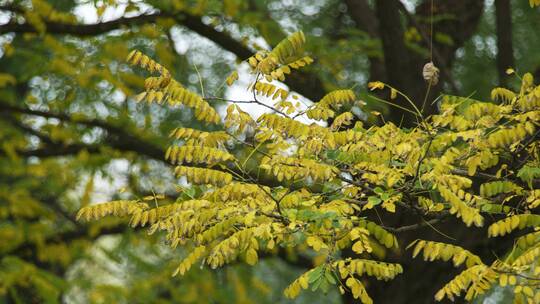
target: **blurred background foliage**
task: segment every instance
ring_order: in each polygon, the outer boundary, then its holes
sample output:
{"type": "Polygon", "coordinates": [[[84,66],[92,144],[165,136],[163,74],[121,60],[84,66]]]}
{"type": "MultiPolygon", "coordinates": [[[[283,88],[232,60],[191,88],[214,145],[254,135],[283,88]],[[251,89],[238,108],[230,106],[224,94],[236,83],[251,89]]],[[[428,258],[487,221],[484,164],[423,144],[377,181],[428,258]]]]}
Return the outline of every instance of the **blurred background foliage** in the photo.
{"type": "MultiPolygon", "coordinates": [[[[319,63],[286,85],[309,100],[316,101],[327,91],[340,87],[352,87],[366,99],[368,109],[383,113],[386,119],[403,123],[401,113],[373,101],[365,94],[367,80],[382,80],[394,85],[421,102],[417,92],[426,90],[421,78],[421,67],[430,59],[425,36],[429,28],[429,1],[295,0],[115,0],[99,1],[34,0],[30,1],[0,1],[0,303],[285,303],[281,290],[314,260],[312,256],[289,253],[266,258],[255,267],[237,265],[216,271],[197,268],[181,279],[169,277],[182,255],[182,250],[171,251],[159,236],[148,236],[128,228],[125,222],[110,220],[87,224],[74,222],[74,214],[81,206],[106,200],[162,193],[172,197],[179,195],[171,186],[173,179],[163,157],[167,134],[175,127],[207,128],[193,119],[188,110],[136,104],[131,99],[142,87],[144,74],[129,67],[123,60],[131,49],[140,49],[168,68],[176,79],[196,91],[201,91],[200,82],[208,95],[241,99],[247,92],[237,87],[224,90],[223,81],[239,61],[247,59],[256,49],[272,47],[292,31],[303,30],[308,38],[308,50],[319,63]]],[[[434,13],[434,61],[442,71],[442,82],[432,93],[446,92],[488,101],[491,87],[499,84],[514,86],[518,84],[505,77],[504,69],[511,65],[519,72],[531,71],[540,77],[540,8],[531,9],[527,0],[503,1],[435,1],[434,13]],[[497,26],[504,16],[511,21],[511,27],[497,26]],[[512,9],[500,10],[505,3],[512,9]]],[[[348,302],[332,292],[325,297],[311,293],[302,294],[297,303],[348,302]]],[[[366,111],[367,123],[377,123],[379,118],[366,111]]],[[[418,288],[403,288],[397,292],[418,294],[418,288]]],[[[425,301],[429,304],[433,292],[425,291],[425,301]]]]}

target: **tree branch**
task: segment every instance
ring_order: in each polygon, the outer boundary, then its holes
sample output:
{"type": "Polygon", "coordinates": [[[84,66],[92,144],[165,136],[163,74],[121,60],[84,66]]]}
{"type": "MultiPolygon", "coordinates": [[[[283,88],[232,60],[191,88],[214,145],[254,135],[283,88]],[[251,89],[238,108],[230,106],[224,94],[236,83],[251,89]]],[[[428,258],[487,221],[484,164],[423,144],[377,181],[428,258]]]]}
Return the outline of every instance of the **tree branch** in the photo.
{"type": "MultiPolygon", "coordinates": [[[[71,123],[80,124],[93,127],[98,127],[108,132],[109,134],[114,136],[113,140],[108,141],[108,145],[119,150],[135,152],[148,157],[159,160],[163,160],[165,153],[163,149],[153,144],[134,136],[129,132],[118,126],[113,125],[107,122],[96,119],[82,118],[76,118],[64,113],[55,113],[38,110],[33,110],[16,106],[10,105],[4,102],[0,102],[0,112],[7,112],[16,113],[39,116],[47,118],[54,118],[71,123]]],[[[59,146],[39,149],[27,151],[28,156],[59,156],[73,154],[83,149],[88,149],[95,152],[100,148],[95,146],[80,144],[72,144],[63,147],[59,146]]]]}
{"type": "MultiPolygon", "coordinates": [[[[131,134],[129,131],[122,128],[101,120],[88,118],[75,118],[65,113],[55,113],[44,111],[31,109],[10,105],[4,102],[0,102],[0,113],[7,112],[39,116],[47,118],[54,118],[71,123],[94,127],[98,127],[106,131],[109,135],[105,144],[117,150],[132,152],[164,162],[165,150],[158,146],[152,143],[131,134]]],[[[101,149],[99,144],[90,145],[79,143],[64,145],[59,143],[55,146],[50,145],[42,148],[20,151],[21,155],[26,157],[31,156],[41,157],[64,156],[76,154],[80,151],[85,149],[89,152],[97,153],[101,149]]],[[[259,183],[268,186],[284,185],[273,177],[262,177],[258,179],[259,183]]],[[[230,168],[232,171],[242,175],[236,168],[230,168]]],[[[231,173],[229,171],[216,168],[212,168],[215,170],[220,170],[224,172],[231,173]]],[[[184,166],[192,166],[192,164],[184,164],[184,166]]]]}
{"type": "MultiPolygon", "coordinates": [[[[184,12],[175,13],[159,12],[146,14],[133,17],[123,17],[110,21],[93,24],[73,24],[48,21],[44,21],[48,33],[57,34],[65,34],[83,37],[100,35],[111,31],[133,26],[156,22],[161,18],[172,18],[179,24],[211,40],[225,49],[233,53],[237,56],[243,59],[250,57],[253,53],[250,49],[237,41],[225,33],[217,31],[216,29],[202,22],[201,18],[184,12]]],[[[11,22],[4,25],[0,26],[0,34],[11,33],[37,33],[37,31],[30,23],[17,23],[11,22]]],[[[6,10],[19,13],[24,13],[23,8],[7,5],[0,7],[0,10],[6,10]]]]}
{"type": "Polygon", "coordinates": [[[398,228],[390,227],[385,227],[383,228],[393,233],[397,233],[415,230],[438,223],[444,219],[445,218],[435,218],[428,221],[424,221],[420,223],[410,225],[406,226],[396,227],[398,228]]]}
{"type": "MultiPolygon", "coordinates": [[[[204,23],[200,17],[184,12],[169,13],[167,12],[156,12],[158,13],[145,14],[134,17],[123,17],[110,21],[93,24],[72,24],[48,21],[44,21],[47,33],[58,34],[65,34],[83,37],[94,36],[106,33],[115,30],[148,23],[154,23],[161,18],[171,18],[179,24],[204,37],[215,43],[222,48],[236,55],[239,59],[244,60],[255,54],[247,46],[223,32],[218,31],[213,27],[204,23]]],[[[299,72],[288,77],[285,83],[293,90],[314,101],[318,101],[325,93],[321,80],[316,75],[303,72],[299,72]]],[[[37,30],[30,23],[17,23],[11,22],[4,25],[0,26],[0,34],[11,33],[37,33],[37,30]]]]}

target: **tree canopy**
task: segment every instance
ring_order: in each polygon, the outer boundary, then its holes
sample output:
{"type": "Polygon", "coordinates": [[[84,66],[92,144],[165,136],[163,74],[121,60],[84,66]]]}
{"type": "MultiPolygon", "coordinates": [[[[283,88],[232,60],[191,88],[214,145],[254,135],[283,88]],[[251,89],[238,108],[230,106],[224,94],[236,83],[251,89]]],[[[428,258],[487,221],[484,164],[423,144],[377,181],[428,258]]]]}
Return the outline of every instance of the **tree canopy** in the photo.
{"type": "Polygon", "coordinates": [[[539,35],[530,30],[540,26],[539,1],[377,1],[329,0],[310,3],[290,1],[0,1],[0,118],[2,141],[0,179],[0,303],[69,303],[284,302],[294,298],[297,302],[430,303],[435,300],[480,302],[488,298],[504,302],[533,303],[540,301],[539,178],[540,88],[534,80],[540,78],[539,35]]]}

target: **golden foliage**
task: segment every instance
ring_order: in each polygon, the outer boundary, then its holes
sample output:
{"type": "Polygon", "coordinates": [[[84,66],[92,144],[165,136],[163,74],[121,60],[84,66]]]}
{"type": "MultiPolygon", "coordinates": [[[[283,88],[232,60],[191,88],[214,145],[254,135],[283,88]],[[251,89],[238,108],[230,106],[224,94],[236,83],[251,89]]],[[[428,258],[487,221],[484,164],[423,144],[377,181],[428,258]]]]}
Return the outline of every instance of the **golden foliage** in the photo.
{"type": "MultiPolygon", "coordinates": [[[[305,37],[302,31],[296,32],[283,39],[272,51],[259,51],[247,60],[254,73],[261,73],[268,82],[275,80],[285,81],[285,76],[292,72],[292,69],[298,69],[313,63],[313,59],[311,57],[303,55],[303,46],[305,42],[305,37]]],[[[232,84],[234,77],[232,73],[227,82],[232,84]]]]}
{"type": "Polygon", "coordinates": [[[454,266],[458,266],[465,263],[467,268],[469,268],[475,265],[482,264],[481,259],[477,256],[466,250],[458,246],[442,243],[435,242],[429,241],[420,240],[413,242],[410,246],[416,244],[413,251],[413,257],[416,257],[422,251],[424,260],[428,261],[432,261],[439,259],[446,261],[452,259],[454,266]]]}
{"type": "Polygon", "coordinates": [[[510,181],[497,181],[493,182],[485,183],[480,186],[480,195],[484,197],[491,197],[503,193],[509,193],[513,192],[520,193],[523,188],[510,181]]]}
{"type": "Polygon", "coordinates": [[[499,88],[494,88],[491,92],[491,98],[494,100],[509,102],[513,101],[516,97],[515,93],[505,88],[503,88],[497,87],[499,88]]]}
{"type": "Polygon", "coordinates": [[[378,280],[382,280],[386,281],[392,279],[403,272],[402,266],[398,264],[385,263],[372,260],[358,259],[347,259],[335,263],[342,279],[346,279],[348,277],[352,277],[352,275],[356,275],[360,276],[365,275],[374,277],[378,280]]]}
{"type": "Polygon", "coordinates": [[[185,176],[188,182],[196,184],[204,184],[221,185],[225,185],[232,182],[232,175],[228,173],[210,169],[202,168],[181,166],[177,166],[174,170],[176,177],[185,176]]]}
{"type": "Polygon", "coordinates": [[[441,195],[451,206],[450,213],[455,214],[459,217],[461,217],[464,223],[468,226],[474,223],[476,226],[480,227],[483,225],[484,219],[480,214],[479,210],[473,207],[469,206],[469,204],[461,199],[449,189],[443,186],[439,186],[439,191],[441,195]]]}
{"type": "Polygon", "coordinates": [[[185,140],[187,145],[197,145],[216,148],[215,147],[223,146],[231,137],[226,133],[221,131],[211,132],[206,132],[193,129],[189,128],[174,128],[169,135],[170,138],[180,139],[185,140]]]}
{"type": "Polygon", "coordinates": [[[272,84],[268,83],[260,82],[256,82],[254,85],[253,90],[258,93],[257,94],[269,97],[273,100],[280,98],[280,99],[284,100],[288,97],[288,92],[286,90],[279,88],[272,84]]]}
{"type": "Polygon", "coordinates": [[[203,256],[206,250],[205,246],[201,246],[194,248],[188,256],[183,260],[182,261],[176,269],[173,274],[174,277],[178,274],[183,275],[190,269],[193,264],[203,256]]]}
{"type": "Polygon", "coordinates": [[[266,54],[252,57],[249,63],[253,66],[256,65],[256,68],[265,75],[270,75],[280,65],[285,65],[294,61],[297,56],[302,53],[302,49],[305,42],[305,37],[302,31],[292,34],[282,41],[271,51],[266,54]],[[255,62],[255,64],[251,63],[255,62]]]}
{"type": "Polygon", "coordinates": [[[304,179],[309,177],[314,180],[324,181],[334,178],[338,170],[334,167],[326,164],[321,164],[315,160],[276,156],[272,157],[274,158],[263,157],[260,168],[264,170],[270,171],[273,175],[277,177],[278,181],[304,179]]]}
{"type": "Polygon", "coordinates": [[[312,119],[321,120],[326,120],[335,116],[335,110],[336,110],[345,105],[354,102],[356,99],[354,92],[351,90],[335,90],[325,95],[322,99],[306,112],[307,116],[312,119]]]}
{"type": "Polygon", "coordinates": [[[488,230],[488,234],[490,237],[503,236],[511,232],[516,229],[522,229],[526,227],[538,227],[540,224],[540,215],[532,214],[522,214],[510,216],[502,220],[496,222],[489,226],[488,230]]]}
{"type": "Polygon", "coordinates": [[[529,122],[521,123],[509,128],[503,128],[490,134],[487,140],[488,145],[493,148],[502,147],[507,147],[517,142],[521,141],[528,135],[533,134],[535,130],[535,126],[529,122]]]}
{"type": "Polygon", "coordinates": [[[225,151],[219,149],[208,147],[194,146],[190,146],[186,145],[180,146],[175,145],[170,147],[166,150],[165,159],[170,161],[173,164],[187,163],[210,164],[214,164],[220,162],[232,161],[235,159],[232,155],[225,151]]]}
{"type": "Polygon", "coordinates": [[[132,50],[128,55],[126,61],[132,65],[137,65],[145,69],[151,73],[158,72],[166,78],[170,77],[170,72],[166,68],[162,66],[146,55],[141,52],[137,50],[132,50]]]}
{"type": "MultiPolygon", "coordinates": [[[[253,266],[265,254],[294,249],[300,255],[315,256],[316,266],[300,276],[285,289],[285,296],[295,298],[303,289],[324,290],[334,286],[364,303],[372,303],[364,285],[364,279],[391,280],[404,271],[401,265],[382,261],[388,251],[400,252],[399,233],[434,223],[448,216],[457,216],[466,225],[486,229],[489,237],[506,235],[517,229],[529,229],[515,243],[504,260],[494,259],[488,266],[475,254],[457,245],[421,240],[413,242],[413,256],[422,255],[426,261],[452,261],[454,266],[466,268],[441,288],[434,298],[454,300],[463,293],[467,302],[487,292],[494,284],[515,286],[515,293],[530,302],[536,296],[529,286],[539,278],[540,238],[538,231],[539,223],[540,189],[536,189],[540,175],[538,128],[540,124],[540,86],[536,86],[531,74],[524,74],[519,92],[501,88],[492,90],[492,100],[498,103],[483,102],[466,97],[445,95],[439,100],[440,113],[423,118],[415,128],[405,129],[390,123],[366,126],[355,117],[363,104],[352,89],[333,90],[303,112],[289,100],[289,92],[275,84],[274,80],[283,81],[293,70],[312,63],[312,59],[303,53],[305,38],[301,31],[288,37],[270,51],[260,51],[248,60],[256,79],[248,88],[254,93],[253,101],[229,101],[223,122],[216,110],[201,96],[184,88],[164,67],[138,51],[131,52],[127,61],[159,75],[146,78],[143,93],[136,99],[192,108],[196,118],[212,125],[206,129],[176,128],[169,134],[173,141],[164,157],[173,164],[180,164],[174,169],[175,176],[196,189],[171,203],[158,196],[128,201],[118,201],[84,207],[79,211],[78,218],[90,220],[110,215],[130,217],[132,226],[149,226],[150,233],[163,232],[170,247],[182,246],[188,251],[174,273],[184,275],[196,262],[214,269],[239,260],[253,266]],[[386,227],[371,220],[369,209],[378,214],[395,213],[418,214],[425,221],[402,227],[386,227]],[[275,107],[263,104],[273,112],[254,117],[240,107],[240,103],[260,103],[256,96],[264,96],[276,101],[275,107]],[[306,123],[298,119],[305,114],[309,119],[333,121],[328,127],[317,123],[306,123]],[[341,252],[352,251],[356,256],[344,257],[341,252]]],[[[381,82],[368,83],[371,90],[390,88],[391,98],[403,93],[381,82]]],[[[224,81],[230,86],[238,79],[238,73],[234,72],[224,81]]],[[[436,74],[431,73],[428,80],[434,82],[436,74]]]]}
{"type": "Polygon", "coordinates": [[[76,217],[77,220],[82,219],[87,221],[99,219],[109,215],[112,215],[120,217],[133,214],[147,209],[148,207],[146,203],[143,203],[137,200],[120,200],[118,201],[114,201],[98,204],[87,206],[79,210],[76,217]]]}
{"type": "Polygon", "coordinates": [[[201,96],[183,87],[182,85],[172,78],[170,72],[158,63],[139,51],[135,50],[127,56],[127,61],[133,65],[137,65],[147,70],[151,73],[159,73],[160,77],[150,77],[145,80],[145,92],[138,94],[135,100],[139,102],[145,100],[149,103],[156,103],[160,104],[166,102],[171,106],[182,105],[195,109],[195,118],[202,121],[216,124],[220,122],[220,118],[215,109],[208,104],[201,96]]]}
{"type": "Polygon", "coordinates": [[[496,280],[497,276],[496,272],[490,268],[482,264],[480,265],[476,265],[468,268],[455,277],[436,293],[435,298],[438,302],[439,301],[446,297],[452,301],[461,294],[462,291],[466,291],[465,300],[469,301],[476,297],[476,296],[484,294],[496,280]]]}

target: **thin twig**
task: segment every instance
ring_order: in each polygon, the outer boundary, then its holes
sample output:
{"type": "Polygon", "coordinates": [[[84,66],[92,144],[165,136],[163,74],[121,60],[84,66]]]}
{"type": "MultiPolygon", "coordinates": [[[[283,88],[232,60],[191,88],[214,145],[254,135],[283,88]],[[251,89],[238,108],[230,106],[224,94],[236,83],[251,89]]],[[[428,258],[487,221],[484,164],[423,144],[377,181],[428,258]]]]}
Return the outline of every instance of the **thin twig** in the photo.
{"type": "Polygon", "coordinates": [[[194,67],[198,76],[199,81],[201,90],[202,97],[204,98],[205,94],[202,78],[200,74],[196,64],[193,64],[194,67]]]}
{"type": "Polygon", "coordinates": [[[224,98],[218,97],[205,97],[204,100],[208,101],[212,101],[214,100],[227,102],[239,104],[257,104],[261,106],[265,107],[285,117],[290,118],[287,114],[275,108],[257,100],[232,100],[224,98]]]}
{"type": "MultiPolygon", "coordinates": [[[[428,145],[424,154],[419,160],[419,163],[414,177],[411,183],[412,187],[414,187],[414,184],[419,176],[420,170],[422,163],[427,156],[428,153],[434,138],[430,133],[430,138],[428,144],[428,145]]],[[[428,131],[429,133],[429,130],[428,131]]]]}
{"type": "Polygon", "coordinates": [[[528,280],[540,280],[540,278],[531,277],[527,276],[517,273],[509,271],[504,271],[496,269],[493,269],[495,272],[503,274],[509,274],[521,277],[528,280]]]}
{"type": "Polygon", "coordinates": [[[429,81],[427,90],[425,95],[424,100],[422,104],[421,111],[423,113],[427,100],[429,96],[430,90],[432,86],[432,83],[433,79],[432,77],[429,81]]]}
{"type": "MultiPolygon", "coordinates": [[[[448,72],[448,69],[444,61],[442,56],[438,50],[432,47],[432,51],[434,56],[442,67],[441,71],[442,73],[448,81],[451,87],[452,87],[452,91],[457,92],[459,91],[457,85],[451,76],[448,72]]],[[[418,23],[406,8],[404,4],[400,1],[398,1],[402,11],[414,27],[417,28],[421,36],[425,43],[429,43],[430,39],[422,29],[418,23]]]]}
{"type": "Polygon", "coordinates": [[[405,232],[419,229],[428,226],[428,223],[432,225],[437,223],[441,221],[441,219],[440,218],[436,218],[428,221],[423,221],[425,222],[395,228],[393,227],[382,227],[385,229],[391,232],[396,233],[405,232]]]}
{"type": "Polygon", "coordinates": [[[405,111],[406,111],[414,115],[417,115],[417,113],[411,110],[397,104],[389,102],[383,99],[377,97],[373,95],[369,95],[370,97],[380,102],[382,102],[391,106],[393,106],[405,111]]]}

